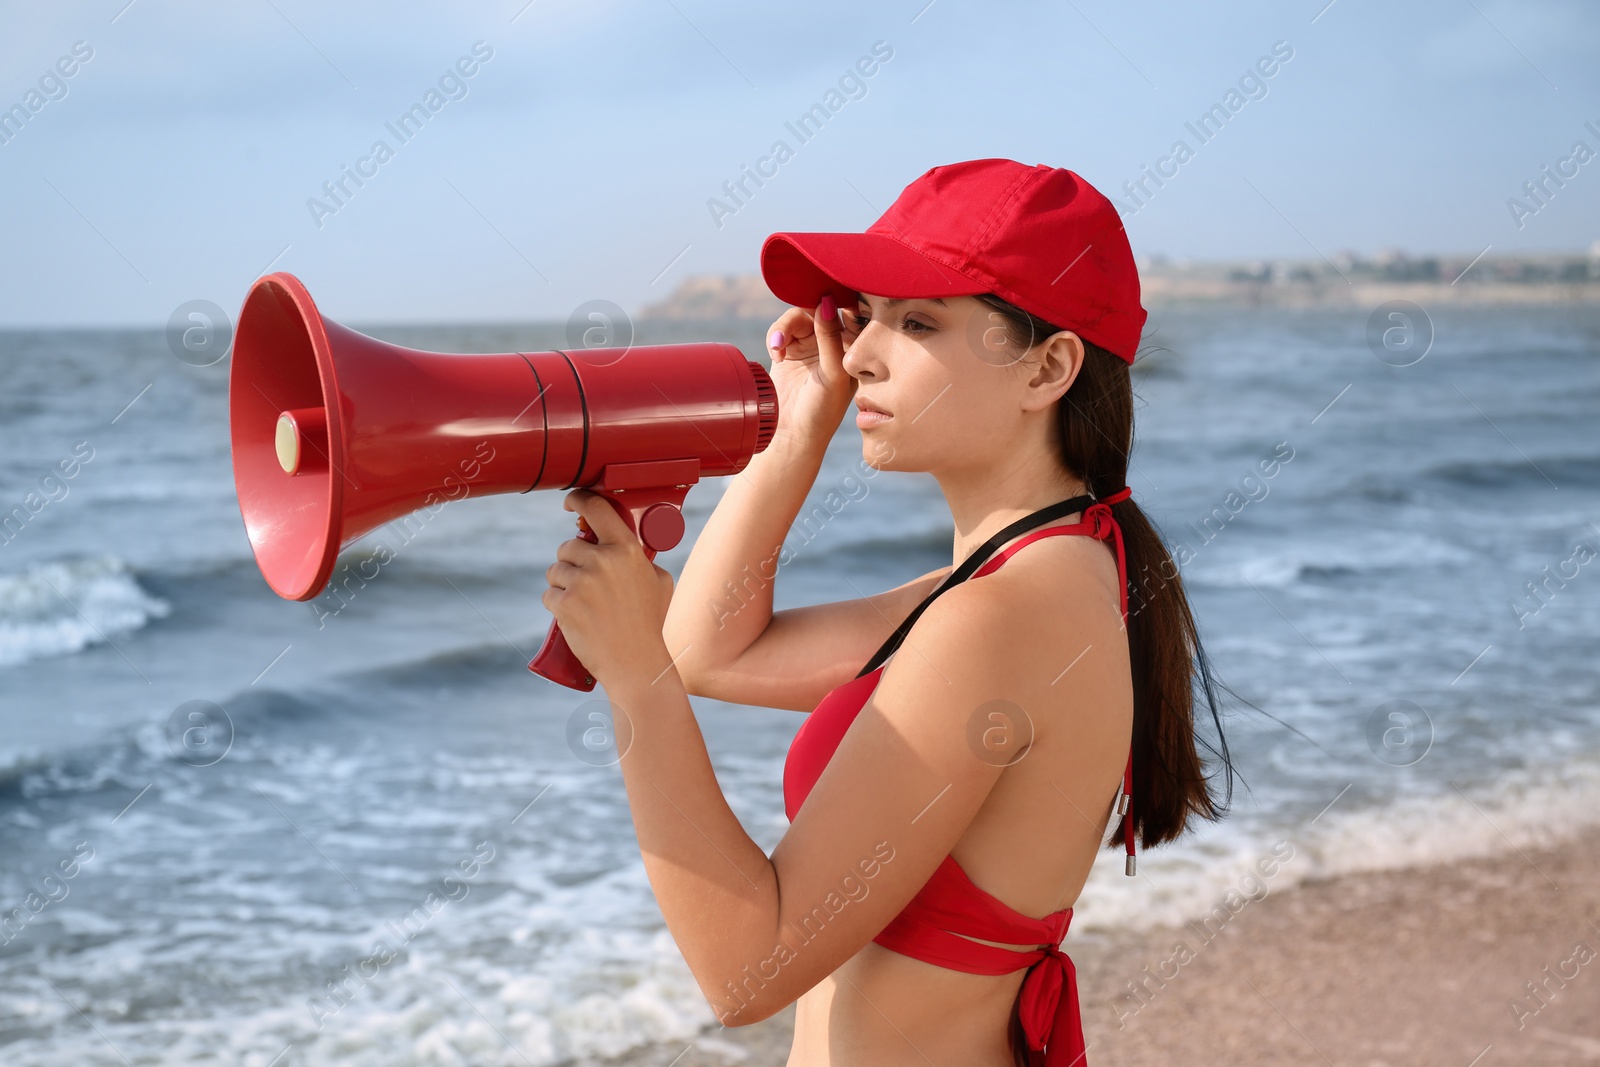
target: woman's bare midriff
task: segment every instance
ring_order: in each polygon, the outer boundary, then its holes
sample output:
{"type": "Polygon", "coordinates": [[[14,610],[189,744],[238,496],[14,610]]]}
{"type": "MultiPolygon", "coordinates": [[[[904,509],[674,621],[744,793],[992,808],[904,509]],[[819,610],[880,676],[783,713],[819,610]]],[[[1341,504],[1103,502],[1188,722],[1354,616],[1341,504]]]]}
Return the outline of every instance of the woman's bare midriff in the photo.
{"type": "Polygon", "coordinates": [[[976,975],[935,967],[871,943],[797,1001],[794,1042],[787,1067],[927,1067],[931,1064],[960,1064],[975,1067],[1011,1067],[1015,1063],[1006,1043],[1011,1011],[1025,972],[999,976],[976,975]]]}

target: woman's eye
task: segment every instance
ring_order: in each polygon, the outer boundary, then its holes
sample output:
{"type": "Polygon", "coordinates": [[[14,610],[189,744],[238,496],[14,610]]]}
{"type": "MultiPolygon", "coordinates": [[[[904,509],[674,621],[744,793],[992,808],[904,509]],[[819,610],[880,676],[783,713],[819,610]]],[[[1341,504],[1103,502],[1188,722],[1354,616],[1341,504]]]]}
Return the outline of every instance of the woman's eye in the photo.
{"type": "MultiPolygon", "coordinates": [[[[901,321],[901,329],[914,335],[930,332],[933,328],[916,320],[906,318],[901,321]]],[[[853,329],[858,332],[862,330],[871,321],[870,314],[866,315],[858,313],[847,313],[853,329]]]]}

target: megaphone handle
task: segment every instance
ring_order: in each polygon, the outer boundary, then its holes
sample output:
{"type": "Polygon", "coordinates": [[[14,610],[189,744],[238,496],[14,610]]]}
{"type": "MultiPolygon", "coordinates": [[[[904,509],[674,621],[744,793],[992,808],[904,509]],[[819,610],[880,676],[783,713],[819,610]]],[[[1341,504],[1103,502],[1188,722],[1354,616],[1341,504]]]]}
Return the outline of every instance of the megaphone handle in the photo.
{"type": "Polygon", "coordinates": [[[552,622],[543,645],[528,666],[529,670],[567,687],[584,692],[592,691],[596,682],[579,660],[574,656],[566,642],[558,623],[552,622]]]}
{"type": "MultiPolygon", "coordinates": [[[[596,684],[594,678],[572,652],[556,621],[552,621],[543,644],[528,665],[529,670],[563,686],[584,692],[591,692],[596,684]]],[[[580,519],[581,528],[578,537],[594,544],[597,538],[580,519]]]]}
{"type": "MultiPolygon", "coordinates": [[[[558,684],[583,692],[592,692],[596,683],[592,675],[571,651],[557,623],[553,621],[542,646],[528,665],[529,670],[558,684]]],[[[585,521],[579,516],[579,538],[593,544],[599,540],[585,521]]],[[[631,514],[621,501],[608,500],[630,526],[634,526],[631,514]]],[[[656,551],[645,544],[644,549],[647,559],[654,560],[656,551]]]]}

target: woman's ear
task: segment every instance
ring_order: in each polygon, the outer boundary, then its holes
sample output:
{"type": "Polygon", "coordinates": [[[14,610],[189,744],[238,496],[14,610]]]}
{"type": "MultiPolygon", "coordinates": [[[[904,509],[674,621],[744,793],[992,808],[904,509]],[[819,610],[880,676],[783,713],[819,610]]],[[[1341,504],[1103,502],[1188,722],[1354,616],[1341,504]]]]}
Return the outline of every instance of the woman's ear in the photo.
{"type": "Polygon", "coordinates": [[[1070,388],[1082,367],[1085,351],[1081,338],[1072,331],[1062,330],[1041,341],[1034,349],[1035,371],[1028,383],[1030,393],[1028,410],[1047,408],[1060,399],[1070,388]]]}

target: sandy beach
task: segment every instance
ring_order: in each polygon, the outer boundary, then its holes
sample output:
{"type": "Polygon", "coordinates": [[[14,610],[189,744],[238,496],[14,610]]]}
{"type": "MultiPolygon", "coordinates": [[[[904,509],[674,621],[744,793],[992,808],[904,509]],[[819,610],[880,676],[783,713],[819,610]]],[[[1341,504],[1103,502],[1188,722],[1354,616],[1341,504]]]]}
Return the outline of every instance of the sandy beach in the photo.
{"type": "MultiPolygon", "coordinates": [[[[1324,1064],[1358,1067],[1538,1065],[1552,1067],[1600,1063],[1600,832],[1592,832],[1556,849],[1517,852],[1429,868],[1344,876],[1273,893],[1243,910],[1209,940],[1193,926],[1123,938],[1086,940],[1074,947],[1090,1062],[1095,1067],[1324,1064]]],[[[660,1049],[615,1062],[618,1067],[712,1067],[724,1064],[781,1065],[787,1059],[793,1008],[755,1026],[711,1032],[687,1048],[660,1049]]],[[[931,1048],[928,1062],[946,1067],[931,1048]]]]}

